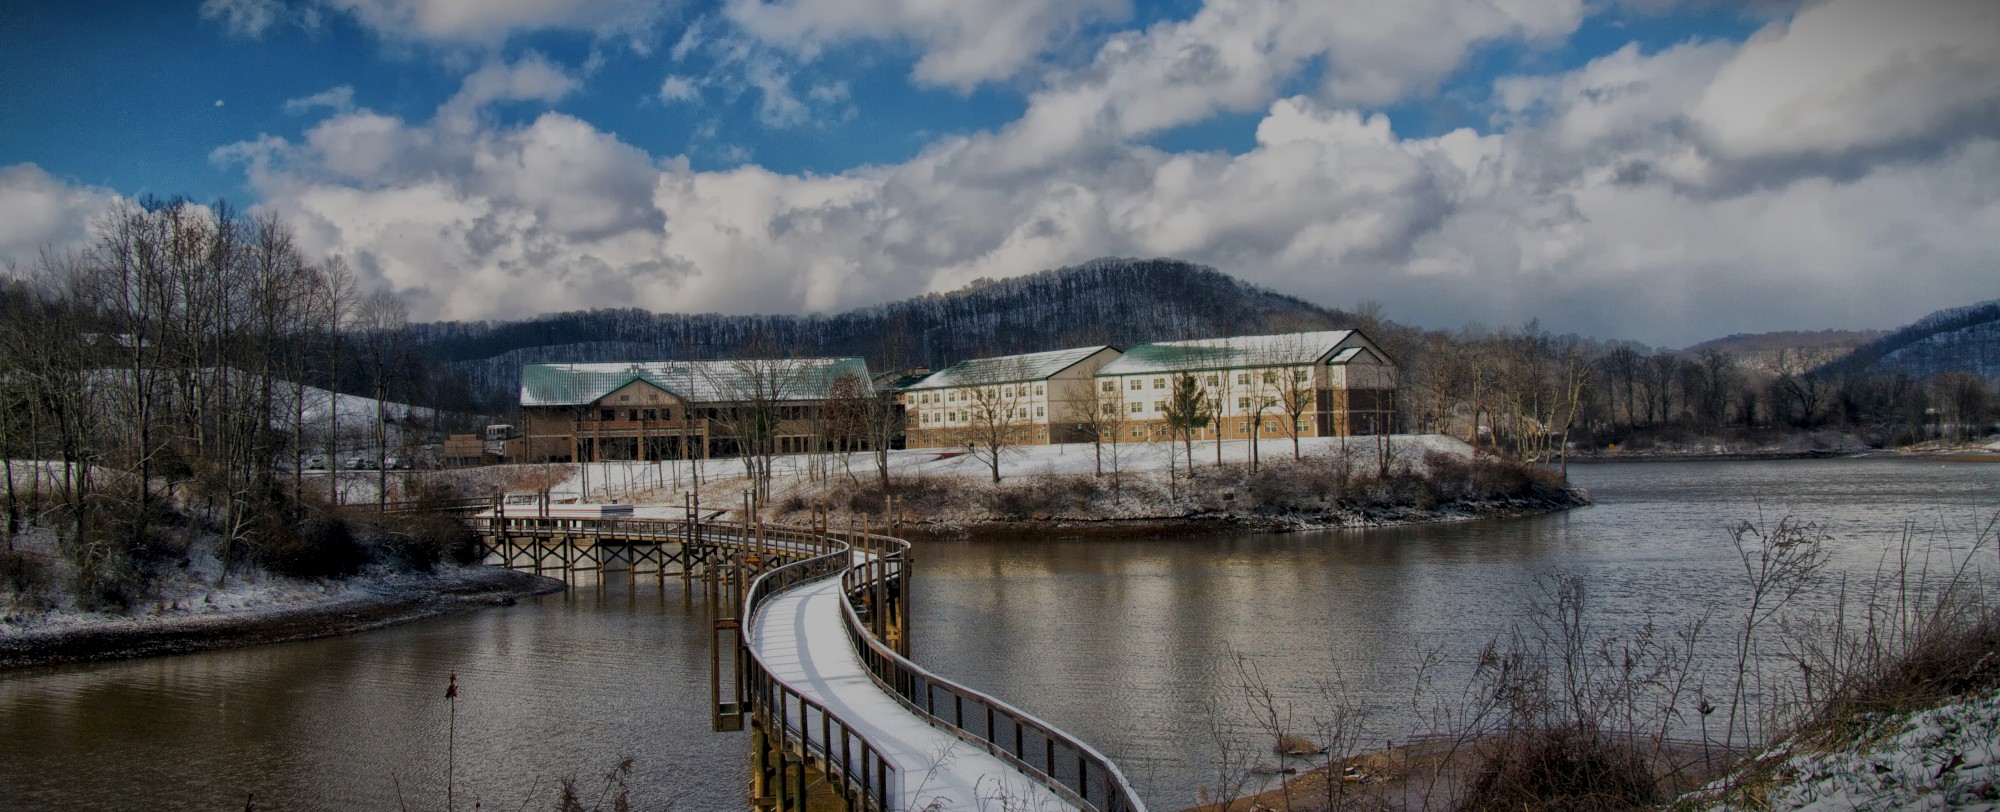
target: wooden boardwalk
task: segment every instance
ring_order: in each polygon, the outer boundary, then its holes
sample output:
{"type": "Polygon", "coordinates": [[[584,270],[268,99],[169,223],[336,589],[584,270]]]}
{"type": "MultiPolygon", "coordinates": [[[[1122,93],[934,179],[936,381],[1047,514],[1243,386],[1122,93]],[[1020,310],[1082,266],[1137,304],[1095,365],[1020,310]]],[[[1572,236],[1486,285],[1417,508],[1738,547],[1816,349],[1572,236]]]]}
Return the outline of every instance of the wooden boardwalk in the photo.
{"type": "Polygon", "coordinates": [[[497,506],[468,520],[480,531],[490,558],[510,567],[540,571],[618,571],[681,581],[688,601],[699,591],[715,622],[712,681],[715,730],[751,732],[751,805],[760,812],[1008,810],[1012,812],[1145,812],[1145,808],[1114,763],[1080,741],[999,699],[965,688],[918,666],[908,657],[907,585],[913,569],[907,541],[850,530],[721,522],[690,508],[683,519],[606,516],[586,505],[553,512],[544,504],[527,511],[497,506]]]}

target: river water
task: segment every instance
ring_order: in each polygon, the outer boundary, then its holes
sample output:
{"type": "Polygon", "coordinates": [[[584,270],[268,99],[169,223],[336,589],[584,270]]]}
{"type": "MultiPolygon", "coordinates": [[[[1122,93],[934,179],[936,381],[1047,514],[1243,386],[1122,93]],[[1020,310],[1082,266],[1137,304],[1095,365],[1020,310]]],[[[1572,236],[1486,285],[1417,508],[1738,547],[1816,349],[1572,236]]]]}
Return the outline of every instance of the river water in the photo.
{"type": "MultiPolygon", "coordinates": [[[[1593,622],[1609,629],[1735,609],[1742,575],[1724,528],[1729,522],[1796,515],[1820,521],[1833,535],[1835,571],[1869,574],[1910,526],[1920,550],[1966,545],[2000,507],[2000,465],[1880,458],[1876,460],[1572,465],[1572,480],[1592,490],[1598,505],[1550,516],[1368,530],[1142,541],[946,542],[919,546],[913,616],[917,659],[934,669],[1014,702],[1089,741],[1119,762],[1155,810],[1184,808],[1213,780],[1219,741],[1268,748],[1242,697],[1244,662],[1304,721],[1327,706],[1324,686],[1337,683],[1371,713],[1365,734],[1383,739],[1414,732],[1406,700],[1423,662],[1439,686],[1462,680],[1482,643],[1522,621],[1550,575],[1582,577],[1593,622]]],[[[136,661],[0,674],[0,809],[241,809],[253,792],[257,810],[445,809],[448,770],[460,809],[552,809],[561,780],[571,776],[588,805],[625,758],[632,801],[647,809],[672,800],[680,811],[742,809],[747,778],[744,735],[708,733],[708,618],[670,582],[664,593],[643,577],[635,589],[616,579],[530,602],[341,638],[136,661]],[[456,710],[443,696],[451,673],[460,681],[456,710]]]]}

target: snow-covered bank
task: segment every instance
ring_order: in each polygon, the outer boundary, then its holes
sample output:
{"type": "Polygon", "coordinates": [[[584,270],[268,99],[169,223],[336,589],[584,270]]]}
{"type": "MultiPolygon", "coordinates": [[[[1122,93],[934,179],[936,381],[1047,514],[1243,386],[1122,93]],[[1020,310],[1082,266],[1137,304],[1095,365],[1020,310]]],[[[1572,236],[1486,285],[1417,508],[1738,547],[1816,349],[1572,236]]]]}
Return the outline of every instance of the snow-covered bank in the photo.
{"type": "MultiPolygon", "coordinates": [[[[1480,457],[1463,441],[1441,435],[1400,435],[1388,437],[1302,438],[1297,461],[1288,437],[1260,442],[1258,471],[1248,468],[1248,441],[1196,442],[1191,449],[1169,443],[1069,444],[1010,448],[999,459],[1001,482],[992,483],[992,464],[984,455],[957,449],[902,450],[889,453],[891,489],[900,499],[904,525],[950,532],[987,524],[1063,525],[1073,530],[1164,523],[1224,524],[1272,529],[1301,529],[1447,520],[1551,511],[1588,504],[1587,493],[1563,487],[1552,474],[1480,457]]],[[[748,483],[739,460],[712,460],[698,465],[685,461],[586,464],[551,491],[555,498],[677,507],[698,487],[702,504],[729,511],[741,506],[748,483]]],[[[881,518],[884,505],[873,456],[858,452],[850,455],[794,455],[776,459],[766,519],[803,521],[813,509],[881,518]]]]}
{"type": "Polygon", "coordinates": [[[8,616],[0,625],[0,669],[171,654],[334,636],[481,607],[511,604],[515,599],[561,590],[561,580],[490,567],[441,567],[429,573],[380,573],[338,581],[304,582],[291,579],[269,579],[217,591],[192,602],[164,603],[127,613],[63,612],[8,616]]]}
{"type": "Polygon", "coordinates": [[[2000,691],[1988,691],[1929,709],[1894,715],[1873,715],[1855,720],[1854,733],[1838,743],[1817,745],[1789,740],[1752,759],[1750,766],[1765,778],[1747,787],[1738,775],[1724,782],[1753,797],[1716,802],[1720,789],[1708,789],[1685,798],[1682,805],[1711,810],[1746,808],[1823,812],[1899,809],[2000,809],[2000,691]]]}

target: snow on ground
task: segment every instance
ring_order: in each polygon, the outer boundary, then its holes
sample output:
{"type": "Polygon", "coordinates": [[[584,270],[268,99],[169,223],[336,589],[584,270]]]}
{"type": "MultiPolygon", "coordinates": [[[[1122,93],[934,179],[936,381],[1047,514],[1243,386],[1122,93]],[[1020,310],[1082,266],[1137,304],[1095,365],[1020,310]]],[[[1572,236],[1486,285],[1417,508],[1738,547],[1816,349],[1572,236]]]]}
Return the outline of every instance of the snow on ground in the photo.
{"type": "MultiPolygon", "coordinates": [[[[741,459],[722,458],[703,462],[594,462],[577,466],[567,479],[549,488],[551,498],[589,502],[625,502],[679,507],[699,473],[701,503],[714,509],[739,507],[747,484],[741,459]]],[[[1186,449],[1166,442],[1124,442],[1104,445],[1104,473],[1122,475],[1113,504],[1096,504],[1085,514],[1053,518],[1166,518],[1228,507],[1221,494],[1206,494],[1191,503],[1184,487],[1177,499],[1167,470],[1186,467],[1186,449]]],[[[963,507],[925,513],[924,520],[953,525],[992,519],[974,502],[991,487],[992,473],[984,456],[947,448],[890,451],[890,474],[904,480],[951,480],[964,487],[963,507]]],[[[858,451],[843,458],[837,454],[782,456],[773,461],[772,504],[815,502],[830,484],[873,482],[876,471],[873,455],[858,451]],[[811,475],[815,466],[829,474],[825,481],[811,475]]],[[[1096,470],[1096,452],[1088,443],[1022,447],[1005,449],[1000,458],[1001,489],[1046,480],[1052,476],[1087,476],[1096,470]]],[[[1344,457],[1353,472],[1376,471],[1376,438],[1300,438],[1300,452],[1308,464],[1331,466],[1344,457]]],[[[1443,434],[1400,434],[1392,437],[1392,464],[1422,470],[1426,451],[1472,457],[1472,446],[1443,434]]],[[[1280,438],[1257,444],[1263,462],[1292,462],[1292,439],[1280,438]]],[[[1216,466],[1216,443],[1195,442],[1194,463],[1198,476],[1216,466]]],[[[1249,440],[1222,441],[1222,463],[1239,467],[1250,450],[1249,440]]]]}
{"type": "MultiPolygon", "coordinates": [[[[699,471],[704,505],[728,505],[740,502],[745,473],[741,459],[721,458],[702,462],[682,461],[592,463],[576,466],[569,477],[551,488],[552,498],[603,502],[618,501],[638,504],[679,505],[699,471]]],[[[1013,447],[1002,451],[1000,468],[1003,483],[1041,475],[1088,475],[1097,470],[1097,455],[1089,443],[1013,447]]],[[[955,477],[974,482],[990,482],[991,472],[986,457],[959,449],[914,449],[889,452],[891,475],[901,477],[955,477]]],[[[850,475],[864,483],[877,474],[873,454],[857,452],[847,455],[790,455],[774,459],[774,493],[781,497],[796,490],[814,489],[808,472],[819,463],[843,481],[850,475]]],[[[1165,479],[1171,466],[1184,468],[1188,453],[1178,442],[1104,443],[1103,471],[1165,479]]],[[[1372,470],[1376,463],[1377,437],[1300,438],[1300,453],[1310,461],[1333,462],[1345,456],[1356,471],[1372,470]]],[[[1434,451],[1470,458],[1472,447],[1455,437],[1432,435],[1391,435],[1392,463],[1420,469],[1426,452],[1434,451]]],[[[1293,450],[1290,438],[1261,440],[1258,455],[1267,462],[1291,459],[1293,450]]],[[[1251,446],[1249,440],[1222,441],[1221,453],[1224,464],[1244,464],[1251,446]]],[[[1216,442],[1196,441],[1192,459],[1198,470],[1216,465],[1216,442]]]]}
{"type": "Polygon", "coordinates": [[[1787,755],[1784,745],[1761,759],[1785,759],[1776,772],[1786,782],[1766,796],[1764,809],[1815,812],[1862,810],[2000,809],[2000,690],[1931,709],[1877,719],[1871,727],[1875,735],[1828,751],[1787,755]]]}
{"type": "Polygon", "coordinates": [[[1992,451],[2000,451],[2000,441],[1995,441],[1995,442],[1985,445],[1984,448],[1992,451]]]}
{"type": "MultiPolygon", "coordinates": [[[[54,588],[34,606],[7,591],[0,594],[0,634],[69,629],[132,627],[177,618],[288,609],[305,602],[339,597],[363,589],[362,583],[293,579],[241,567],[222,588],[215,587],[221,572],[220,562],[205,545],[197,545],[184,568],[169,568],[156,586],[157,596],[124,612],[85,611],[68,604],[65,590],[54,588]]],[[[50,566],[53,578],[65,578],[68,564],[60,559],[54,534],[46,528],[30,528],[14,540],[14,550],[34,556],[50,566]]]]}

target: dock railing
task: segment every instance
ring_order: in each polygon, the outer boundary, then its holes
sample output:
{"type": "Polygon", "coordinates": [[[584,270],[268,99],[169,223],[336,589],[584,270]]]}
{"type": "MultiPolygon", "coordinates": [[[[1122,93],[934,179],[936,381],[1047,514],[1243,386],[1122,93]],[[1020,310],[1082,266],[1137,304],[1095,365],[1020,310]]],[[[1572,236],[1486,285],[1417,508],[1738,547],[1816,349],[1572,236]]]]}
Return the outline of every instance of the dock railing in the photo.
{"type": "Polygon", "coordinates": [[[752,637],[757,609],[769,599],[801,585],[841,575],[852,565],[853,553],[848,544],[829,537],[766,529],[776,540],[793,549],[812,540],[825,541],[827,552],[778,567],[759,575],[745,591],[743,605],[744,629],[737,670],[743,689],[752,706],[763,709],[777,752],[787,752],[795,742],[801,750],[821,760],[823,773],[840,782],[841,795],[850,808],[890,812],[894,811],[893,769],[878,747],[832,712],[772,676],[754,647],[746,644],[752,637]]]}
{"type": "Polygon", "coordinates": [[[874,681],[913,712],[1016,767],[1080,808],[1097,812],[1146,812],[1145,806],[1116,764],[1093,748],[1048,723],[997,698],[955,683],[918,665],[873,634],[855,607],[856,599],[880,605],[868,596],[905,588],[909,542],[883,536],[851,534],[854,546],[869,553],[842,573],[847,633],[874,681]]]}

